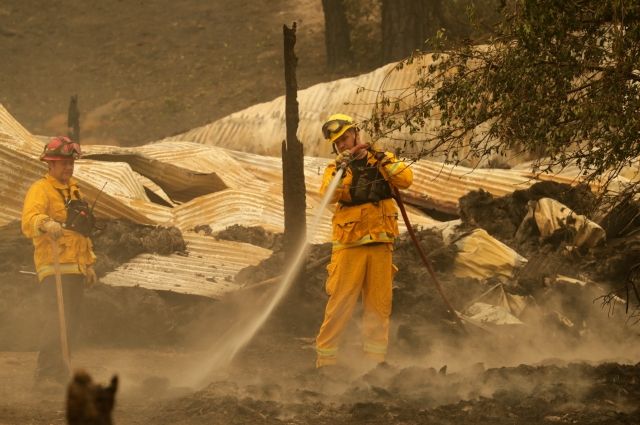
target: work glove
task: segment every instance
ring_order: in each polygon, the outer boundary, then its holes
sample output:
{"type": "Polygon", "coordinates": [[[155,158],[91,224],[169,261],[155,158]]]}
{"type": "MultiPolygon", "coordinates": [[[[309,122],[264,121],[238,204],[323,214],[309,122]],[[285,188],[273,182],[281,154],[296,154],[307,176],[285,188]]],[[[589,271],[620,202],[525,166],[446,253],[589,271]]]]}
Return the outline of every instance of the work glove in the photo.
{"type": "Polygon", "coordinates": [[[352,159],[352,155],[350,151],[347,150],[337,155],[336,159],[335,160],[337,169],[338,168],[345,168],[350,163],[352,159]]]}
{"type": "Polygon", "coordinates": [[[44,232],[48,234],[51,238],[55,240],[59,238],[63,235],[63,228],[61,224],[53,220],[50,219],[42,223],[41,228],[44,232]]]}
{"type": "Polygon", "coordinates": [[[86,268],[85,280],[88,285],[92,285],[96,283],[97,283],[97,276],[94,269],[93,265],[87,265],[86,268]]]}

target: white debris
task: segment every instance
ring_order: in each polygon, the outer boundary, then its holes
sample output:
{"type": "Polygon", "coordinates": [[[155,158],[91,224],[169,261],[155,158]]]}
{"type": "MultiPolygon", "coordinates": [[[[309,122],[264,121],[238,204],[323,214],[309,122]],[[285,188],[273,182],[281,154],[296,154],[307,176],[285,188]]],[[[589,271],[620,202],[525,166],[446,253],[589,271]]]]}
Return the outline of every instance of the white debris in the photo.
{"type": "Polygon", "coordinates": [[[478,302],[468,308],[466,312],[470,319],[483,323],[489,323],[497,325],[520,325],[525,324],[513,315],[504,307],[478,302]]]}
{"type": "Polygon", "coordinates": [[[596,223],[588,219],[583,215],[579,215],[563,204],[551,198],[542,198],[537,201],[530,201],[528,206],[529,210],[523,221],[533,219],[536,224],[542,238],[544,238],[553,234],[556,230],[566,228],[571,229],[576,233],[573,242],[574,246],[590,248],[595,246],[605,239],[606,233],[603,228],[596,223]]]}

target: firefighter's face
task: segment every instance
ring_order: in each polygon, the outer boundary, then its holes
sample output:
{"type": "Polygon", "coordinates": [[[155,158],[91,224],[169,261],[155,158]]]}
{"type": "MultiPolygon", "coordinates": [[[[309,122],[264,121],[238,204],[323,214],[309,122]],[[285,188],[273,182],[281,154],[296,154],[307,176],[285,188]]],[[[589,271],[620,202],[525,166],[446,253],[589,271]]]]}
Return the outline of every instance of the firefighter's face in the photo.
{"type": "Polygon", "coordinates": [[[60,182],[65,184],[68,183],[73,174],[74,168],[74,158],[69,158],[67,159],[63,159],[52,161],[48,161],[49,165],[49,174],[53,177],[60,182]]]}
{"type": "Polygon", "coordinates": [[[357,141],[357,133],[354,128],[350,128],[342,134],[339,138],[334,141],[336,149],[339,153],[345,152],[344,151],[352,148],[356,145],[357,141]]]}

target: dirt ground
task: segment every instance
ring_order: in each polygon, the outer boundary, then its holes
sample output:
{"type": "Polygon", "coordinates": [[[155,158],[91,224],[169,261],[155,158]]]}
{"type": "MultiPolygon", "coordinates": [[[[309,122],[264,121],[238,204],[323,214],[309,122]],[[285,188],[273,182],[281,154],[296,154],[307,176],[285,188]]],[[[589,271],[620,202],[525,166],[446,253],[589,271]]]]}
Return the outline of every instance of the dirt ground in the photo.
{"type": "Polygon", "coordinates": [[[76,0],[53,2],[26,0],[0,3],[0,55],[5,59],[0,66],[0,102],[32,133],[45,135],[66,132],[66,119],[70,96],[78,94],[81,116],[81,136],[84,143],[95,144],[136,145],[186,131],[257,103],[269,101],[284,94],[283,47],[282,26],[297,22],[298,85],[300,89],[319,83],[370,70],[372,65],[360,64],[332,74],[325,65],[324,38],[324,18],[320,0],[259,0],[244,2],[186,0],[178,2],[163,0],[138,2],[107,0],[97,4],[76,0]]]}

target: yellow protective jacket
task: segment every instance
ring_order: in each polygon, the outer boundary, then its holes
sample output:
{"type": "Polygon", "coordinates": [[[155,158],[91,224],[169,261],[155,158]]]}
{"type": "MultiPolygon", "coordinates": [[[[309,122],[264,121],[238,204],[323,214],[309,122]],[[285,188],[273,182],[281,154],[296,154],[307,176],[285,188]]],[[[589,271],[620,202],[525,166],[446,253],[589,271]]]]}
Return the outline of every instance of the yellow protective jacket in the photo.
{"type": "MultiPolygon", "coordinates": [[[[63,196],[57,189],[61,190],[66,198],[78,199],[80,194],[76,180],[71,178],[68,185],[61,183],[48,174],[31,185],[26,195],[22,215],[22,230],[25,236],[32,239],[34,246],[34,260],[37,274],[40,282],[47,276],[54,274],[53,256],[50,237],[41,231],[40,227],[44,219],[50,218],[62,224],[66,221],[66,211],[63,196]]],[[[85,274],[87,265],[93,264],[96,258],[93,252],[91,239],[71,230],[63,229],[63,236],[57,240],[59,251],[60,270],[62,274],[85,274]]]]}
{"type": "MultiPolygon", "coordinates": [[[[358,205],[344,205],[339,202],[351,202],[350,190],[352,181],[352,173],[348,167],[332,198],[331,202],[337,202],[336,209],[332,220],[333,228],[333,251],[345,248],[376,242],[392,243],[395,237],[399,234],[397,220],[399,214],[394,199],[385,199],[375,203],[366,203],[358,205]]],[[[413,174],[411,168],[402,161],[398,161],[392,153],[384,152],[384,160],[378,160],[370,150],[367,154],[367,165],[377,165],[388,182],[399,189],[404,189],[410,186],[413,180],[413,174]]],[[[331,162],[325,170],[320,191],[323,195],[331,182],[336,172],[336,162],[331,162]]]]}

